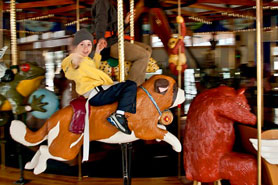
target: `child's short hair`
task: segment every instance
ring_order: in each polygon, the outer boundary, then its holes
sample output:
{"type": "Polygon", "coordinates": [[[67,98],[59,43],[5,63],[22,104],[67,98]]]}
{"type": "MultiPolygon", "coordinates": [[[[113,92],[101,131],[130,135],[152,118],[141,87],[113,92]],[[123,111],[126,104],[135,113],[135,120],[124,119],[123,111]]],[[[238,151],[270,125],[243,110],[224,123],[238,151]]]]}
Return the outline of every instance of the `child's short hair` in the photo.
{"type": "Polygon", "coordinates": [[[85,29],[84,28],[80,30],[75,33],[74,36],[72,44],[74,46],[76,46],[81,42],[85,40],[89,40],[93,43],[92,44],[94,43],[94,38],[92,34],[85,29]]]}

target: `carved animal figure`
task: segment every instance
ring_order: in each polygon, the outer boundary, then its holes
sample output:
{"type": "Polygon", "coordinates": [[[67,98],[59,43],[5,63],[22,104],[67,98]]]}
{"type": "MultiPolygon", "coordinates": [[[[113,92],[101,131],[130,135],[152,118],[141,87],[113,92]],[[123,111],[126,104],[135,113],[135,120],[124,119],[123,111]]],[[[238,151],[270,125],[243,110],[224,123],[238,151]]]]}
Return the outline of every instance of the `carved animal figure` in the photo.
{"type": "Polygon", "coordinates": [[[245,89],[236,90],[232,88],[224,86],[208,90],[201,93],[194,99],[190,106],[187,118],[184,135],[184,166],[186,173],[186,177],[191,180],[202,182],[213,182],[220,179],[228,179],[232,185],[253,185],[257,184],[257,163],[254,156],[232,152],[232,148],[235,140],[235,134],[233,125],[235,121],[246,124],[254,125],[256,122],[256,116],[250,112],[250,108],[244,95],[245,89]]]}
{"type": "MultiPolygon", "coordinates": [[[[163,44],[164,47],[169,56],[168,63],[169,61],[169,68],[174,75],[178,75],[178,69],[183,73],[186,68],[187,68],[185,52],[185,47],[184,38],[187,33],[188,35],[193,33],[188,29],[186,34],[186,27],[183,17],[179,16],[176,17],[176,22],[180,25],[181,29],[180,35],[178,38],[173,36],[168,19],[165,14],[163,10],[159,6],[160,2],[157,0],[139,0],[135,6],[136,14],[135,19],[135,23],[143,14],[148,14],[152,31],[154,33],[157,35],[163,44]],[[180,47],[180,52],[179,50],[180,47]]],[[[183,6],[194,4],[194,0],[192,1],[187,1],[183,3],[183,6]]],[[[136,24],[139,25],[141,24],[136,24]]]]}
{"type": "Polygon", "coordinates": [[[183,17],[179,16],[177,16],[176,20],[179,25],[180,25],[181,29],[181,33],[179,37],[178,38],[172,37],[172,33],[167,19],[163,11],[159,8],[151,8],[149,11],[151,19],[151,24],[154,31],[159,37],[163,43],[164,47],[167,52],[169,56],[168,63],[169,61],[169,68],[174,75],[178,75],[178,70],[179,70],[183,73],[184,71],[187,67],[186,61],[185,50],[184,38],[186,34],[186,28],[185,23],[183,17]]]}
{"type": "Polygon", "coordinates": [[[41,102],[42,96],[34,99],[33,100],[30,105],[25,103],[26,98],[37,89],[40,85],[45,73],[44,69],[38,66],[34,65],[30,63],[26,63],[19,65],[19,71],[15,74],[9,69],[5,69],[5,74],[0,80],[0,126],[4,125],[8,122],[10,115],[7,111],[11,111],[15,114],[21,114],[33,110],[40,111],[44,112],[45,111],[42,107],[46,104],[41,102]]]}
{"type": "MultiPolygon", "coordinates": [[[[139,87],[137,91],[137,97],[136,114],[127,114],[128,125],[133,134],[127,135],[119,131],[106,120],[109,115],[116,110],[117,103],[97,107],[91,106],[89,119],[90,125],[90,141],[95,140],[107,143],[120,143],[131,142],[139,139],[148,140],[156,139],[165,141],[171,145],[175,151],[180,152],[181,150],[181,145],[179,141],[174,135],[167,131],[164,125],[158,125],[159,113],[148,94],[143,89],[139,87]]],[[[13,139],[22,144],[28,146],[32,146],[37,145],[48,138],[48,145],[41,145],[39,149],[31,161],[25,165],[25,169],[34,169],[34,173],[38,174],[46,170],[46,161],[49,159],[55,159],[60,161],[73,159],[78,153],[83,142],[83,134],[76,134],[69,132],[69,127],[73,114],[73,110],[69,105],[53,114],[39,130],[35,132],[33,132],[26,127],[25,124],[17,120],[12,121],[10,128],[10,133],[13,139]]],[[[157,75],[152,77],[142,85],[149,93],[157,104],[161,111],[181,104],[185,99],[184,91],[178,88],[174,79],[170,77],[162,75],[157,75]]]]}
{"type": "MultiPolygon", "coordinates": [[[[13,80],[9,82],[1,82],[0,85],[0,111],[5,111],[12,110],[14,114],[20,114],[26,112],[26,108],[23,102],[24,102],[24,98],[28,96],[38,88],[41,82],[41,81],[44,77],[45,72],[44,69],[38,66],[34,65],[30,63],[24,63],[19,66],[19,71],[15,75],[13,80]]],[[[31,108],[40,111],[44,111],[40,108],[45,104],[40,104],[42,105],[31,106],[31,108]]]]}

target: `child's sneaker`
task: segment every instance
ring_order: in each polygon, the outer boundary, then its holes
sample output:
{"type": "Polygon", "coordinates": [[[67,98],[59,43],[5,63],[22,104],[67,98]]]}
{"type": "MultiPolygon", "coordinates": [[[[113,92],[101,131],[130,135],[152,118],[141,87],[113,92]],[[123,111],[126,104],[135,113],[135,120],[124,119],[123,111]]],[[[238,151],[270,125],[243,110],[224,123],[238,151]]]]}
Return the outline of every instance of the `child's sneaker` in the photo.
{"type": "Polygon", "coordinates": [[[127,120],[125,116],[120,114],[114,113],[112,114],[107,118],[108,122],[109,122],[113,125],[115,126],[121,131],[126,134],[129,134],[130,136],[131,132],[128,127],[127,120]]]}

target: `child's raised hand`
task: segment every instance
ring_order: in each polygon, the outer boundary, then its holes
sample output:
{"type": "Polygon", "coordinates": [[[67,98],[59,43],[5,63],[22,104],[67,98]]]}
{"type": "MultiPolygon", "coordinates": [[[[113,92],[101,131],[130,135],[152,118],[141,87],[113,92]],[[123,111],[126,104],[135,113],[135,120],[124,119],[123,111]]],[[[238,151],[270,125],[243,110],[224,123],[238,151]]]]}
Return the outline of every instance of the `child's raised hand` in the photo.
{"type": "Polygon", "coordinates": [[[95,52],[99,54],[107,45],[107,43],[105,39],[100,39],[98,43],[97,42],[96,51],[95,52]]]}
{"type": "MultiPolygon", "coordinates": [[[[130,18],[131,14],[132,13],[128,12],[126,17],[125,18],[124,23],[127,24],[130,22],[130,18]]],[[[134,12],[134,18],[136,15],[136,13],[135,15],[136,11],[135,9],[134,12]]]]}
{"type": "Polygon", "coordinates": [[[74,67],[74,68],[78,68],[81,61],[83,57],[83,56],[78,53],[72,53],[72,63],[74,67]]]}

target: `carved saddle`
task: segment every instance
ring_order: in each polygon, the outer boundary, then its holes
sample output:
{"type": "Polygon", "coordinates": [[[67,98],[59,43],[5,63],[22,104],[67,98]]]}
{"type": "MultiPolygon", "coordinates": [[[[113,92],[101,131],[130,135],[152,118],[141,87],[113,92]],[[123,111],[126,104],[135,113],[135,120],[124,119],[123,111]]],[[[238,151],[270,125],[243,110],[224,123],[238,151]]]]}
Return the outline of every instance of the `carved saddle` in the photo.
{"type": "MultiPolygon", "coordinates": [[[[71,101],[70,104],[73,110],[73,114],[69,128],[69,131],[73,133],[80,134],[84,132],[85,119],[86,111],[85,106],[87,99],[86,100],[83,96],[79,96],[79,97],[71,101]]],[[[89,113],[90,111],[90,105],[89,107],[89,113]]]]}

